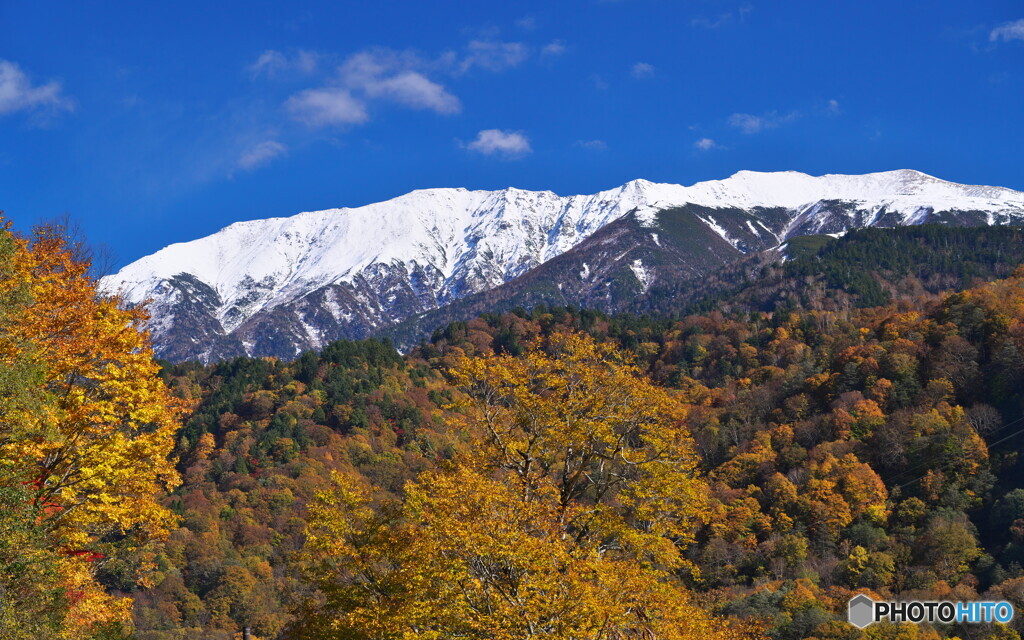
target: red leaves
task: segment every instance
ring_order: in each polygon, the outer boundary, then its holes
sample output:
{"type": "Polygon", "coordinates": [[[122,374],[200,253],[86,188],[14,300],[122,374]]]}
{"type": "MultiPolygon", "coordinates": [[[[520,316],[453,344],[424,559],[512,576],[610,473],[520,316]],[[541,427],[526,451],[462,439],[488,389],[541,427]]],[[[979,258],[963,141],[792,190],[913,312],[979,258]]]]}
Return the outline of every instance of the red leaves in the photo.
{"type": "Polygon", "coordinates": [[[95,562],[103,559],[107,556],[101,553],[86,549],[77,549],[73,550],[67,549],[62,552],[68,556],[78,558],[88,562],[95,562]]]}

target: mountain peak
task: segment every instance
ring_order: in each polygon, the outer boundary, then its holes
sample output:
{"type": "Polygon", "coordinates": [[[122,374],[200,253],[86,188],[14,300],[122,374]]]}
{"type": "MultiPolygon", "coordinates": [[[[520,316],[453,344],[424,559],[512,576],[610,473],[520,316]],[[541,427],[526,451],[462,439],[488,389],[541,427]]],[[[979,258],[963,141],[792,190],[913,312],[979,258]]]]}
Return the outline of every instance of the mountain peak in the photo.
{"type": "Polygon", "coordinates": [[[794,235],[841,232],[853,227],[916,224],[929,220],[930,212],[970,212],[970,224],[997,224],[1024,219],[1024,194],[1009,189],[952,184],[911,169],[870,174],[813,176],[795,171],[766,172],[740,171],[723,180],[712,180],[686,186],[635,179],[622,186],[590,195],[559,196],[550,191],[531,191],[510,187],[496,191],[447,188],[420,189],[386,201],[359,207],[306,212],[289,217],[238,222],[202,239],[168,246],[127,266],[101,283],[107,291],[121,292],[131,304],[153,298],[151,327],[160,354],[211,359],[220,353],[192,342],[196,326],[205,325],[230,353],[296,355],[291,351],[316,347],[338,337],[363,337],[408,315],[444,306],[466,295],[495,288],[567,252],[634,209],[643,237],[659,244],[658,211],[691,204],[722,213],[702,213],[690,223],[696,244],[685,250],[718,252],[712,263],[794,235]],[[845,202],[839,209],[827,203],[845,202]]]}

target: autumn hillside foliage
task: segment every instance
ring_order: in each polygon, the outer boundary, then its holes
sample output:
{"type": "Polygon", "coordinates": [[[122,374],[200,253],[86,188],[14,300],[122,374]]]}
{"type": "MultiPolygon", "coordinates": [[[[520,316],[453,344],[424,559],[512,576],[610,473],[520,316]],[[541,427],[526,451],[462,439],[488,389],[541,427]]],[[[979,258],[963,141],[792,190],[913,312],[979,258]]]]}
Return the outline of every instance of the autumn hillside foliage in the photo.
{"type": "Polygon", "coordinates": [[[99,295],[87,261],[79,258],[58,227],[40,228],[30,239],[0,229],[0,504],[0,638],[68,638],[117,637],[130,631],[131,599],[109,590],[99,581],[105,573],[121,573],[130,582],[145,579],[154,546],[176,522],[173,514],[158,501],[180,481],[170,457],[184,404],[171,396],[160,377],[145,335],[140,332],[142,313],[122,309],[116,300],[99,295]]]}
{"type": "Polygon", "coordinates": [[[687,634],[709,625],[707,635],[742,633],[754,622],[773,640],[952,637],[1018,639],[1024,618],[1006,627],[947,628],[874,626],[859,632],[844,622],[846,600],[857,591],[907,599],[1005,597],[1024,610],[1024,347],[1024,278],[1016,276],[945,296],[905,297],[881,308],[699,314],[675,320],[551,308],[485,316],[439,330],[431,341],[402,357],[384,341],[339,342],[290,362],[242,358],[214,365],[168,364],[160,374],[175,394],[198,404],[177,438],[183,483],[162,501],[183,519],[154,560],[153,588],[135,588],[135,618],[139,640],[232,639],[248,626],[254,638],[361,638],[371,628],[381,637],[476,637],[484,633],[601,633],[583,623],[606,619],[626,636],[643,627],[687,634]],[[672,629],[681,610],[696,627],[672,629]]]}
{"type": "Polygon", "coordinates": [[[772,640],[938,639],[1019,640],[1024,616],[1005,627],[873,626],[861,632],[844,623],[846,601],[858,591],[905,600],[1004,598],[1024,608],[1024,273],[981,284],[977,274],[1006,276],[1014,254],[1004,251],[1016,230],[975,255],[978,265],[941,277],[957,246],[971,246],[978,234],[961,234],[920,278],[893,261],[890,276],[857,274],[856,286],[830,290],[829,278],[848,278],[845,262],[871,259],[851,241],[827,254],[827,278],[748,282],[751,302],[683,317],[609,316],[596,311],[541,307],[451,323],[405,356],[385,341],[336,342],[292,360],[241,358],[210,365],[154,363],[137,328],[142,317],[96,295],[83,265],[54,233],[2,237],[0,292],[0,590],[0,638],[118,637],[127,633],[129,609],[137,640],[211,640],[311,638],[658,638],[766,636],[772,640]]]}
{"type": "Polygon", "coordinates": [[[307,548],[313,560],[308,573],[321,590],[299,617],[295,638],[491,638],[496,639],[742,638],[750,634],[700,608],[674,572],[690,566],[683,553],[708,513],[707,486],[698,476],[695,452],[685,423],[686,405],[682,396],[651,385],[620,353],[585,336],[557,334],[544,346],[532,343],[520,358],[503,355],[459,359],[450,373],[454,384],[466,395],[450,427],[465,430],[471,446],[442,467],[425,473],[406,487],[402,501],[373,510],[371,488],[341,474],[336,475],[336,486],[322,494],[310,511],[307,548]]]}

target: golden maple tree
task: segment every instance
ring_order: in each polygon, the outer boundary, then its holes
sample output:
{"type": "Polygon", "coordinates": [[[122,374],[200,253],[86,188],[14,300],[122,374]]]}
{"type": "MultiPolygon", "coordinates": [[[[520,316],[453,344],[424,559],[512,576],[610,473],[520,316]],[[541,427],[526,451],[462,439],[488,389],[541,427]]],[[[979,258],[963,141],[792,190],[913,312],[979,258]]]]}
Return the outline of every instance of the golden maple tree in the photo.
{"type": "Polygon", "coordinates": [[[650,384],[615,348],[576,334],[555,336],[546,344],[535,343],[520,357],[496,355],[460,359],[450,373],[465,395],[453,427],[466,429],[471,445],[446,468],[426,473],[407,486],[403,503],[375,505],[369,488],[340,473],[333,490],[322,493],[310,512],[307,551],[319,594],[304,610],[298,635],[312,638],[501,639],[737,638],[751,635],[750,629],[707,613],[680,582],[679,572],[694,569],[682,555],[698,524],[708,518],[707,486],[697,473],[697,460],[686,424],[687,399],[650,384]]]}
{"type": "Polygon", "coordinates": [[[38,228],[31,238],[20,237],[6,228],[0,230],[0,391],[0,485],[23,494],[32,521],[21,522],[33,532],[35,551],[44,556],[55,577],[47,589],[60,602],[47,637],[84,637],[128,623],[131,599],[111,596],[94,580],[98,567],[116,560],[144,570],[150,544],[167,533],[174,516],[157,499],[180,481],[170,458],[183,405],[172,397],[160,378],[142,322],[146,319],[142,310],[124,308],[117,297],[101,295],[85,261],[57,227],[38,228]]]}

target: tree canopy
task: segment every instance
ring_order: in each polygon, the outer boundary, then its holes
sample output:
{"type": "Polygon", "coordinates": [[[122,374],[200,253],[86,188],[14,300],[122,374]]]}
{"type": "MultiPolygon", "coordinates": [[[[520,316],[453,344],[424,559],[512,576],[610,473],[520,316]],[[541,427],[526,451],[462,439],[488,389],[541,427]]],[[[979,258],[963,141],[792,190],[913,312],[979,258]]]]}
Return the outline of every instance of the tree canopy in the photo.
{"type": "Polygon", "coordinates": [[[599,640],[625,638],[738,638],[748,633],[698,607],[676,573],[689,565],[683,555],[698,524],[708,519],[708,488],[697,472],[697,459],[685,421],[686,407],[681,395],[653,386],[622,354],[583,335],[554,335],[545,345],[535,341],[520,358],[502,355],[458,359],[449,375],[465,395],[451,421],[469,433],[470,445],[448,465],[425,473],[406,487],[402,501],[374,511],[370,489],[342,474],[311,510],[307,548],[311,556],[310,574],[321,588],[314,606],[302,615],[301,638],[563,638],[599,640]]]}
{"type": "Polygon", "coordinates": [[[161,379],[145,333],[140,329],[144,314],[123,308],[116,298],[100,295],[84,261],[56,227],[44,227],[28,238],[0,229],[0,499],[6,504],[0,516],[0,590],[7,594],[0,609],[0,636],[13,638],[26,637],[78,638],[113,633],[130,627],[131,600],[109,592],[97,579],[103,572],[118,572],[144,581],[154,542],[165,536],[176,519],[159,500],[180,481],[170,457],[184,404],[172,396],[161,379]]]}

